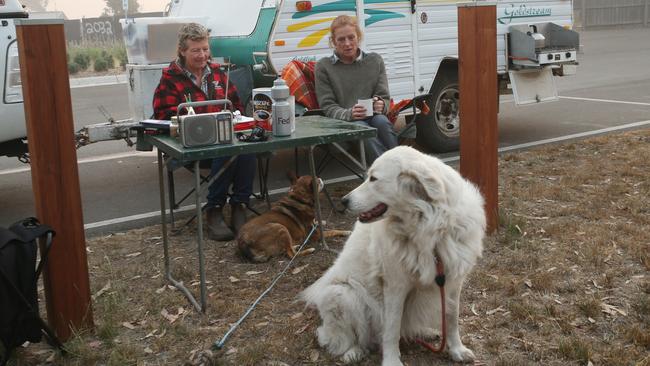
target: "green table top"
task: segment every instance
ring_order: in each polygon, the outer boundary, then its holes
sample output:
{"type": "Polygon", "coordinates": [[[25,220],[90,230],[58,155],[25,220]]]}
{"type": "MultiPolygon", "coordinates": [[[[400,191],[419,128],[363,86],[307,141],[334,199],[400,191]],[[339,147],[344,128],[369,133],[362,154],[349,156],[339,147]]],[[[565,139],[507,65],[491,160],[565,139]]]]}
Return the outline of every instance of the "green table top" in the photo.
{"type": "Polygon", "coordinates": [[[145,135],[145,142],[149,143],[165,153],[183,163],[225,156],[230,156],[251,153],[259,153],[304,146],[310,146],[370,138],[376,136],[376,129],[358,124],[320,116],[305,116],[296,118],[296,130],[291,136],[281,137],[271,136],[267,141],[253,143],[241,142],[235,139],[232,144],[214,145],[191,148],[185,148],[178,139],[165,135],[145,135]]]}

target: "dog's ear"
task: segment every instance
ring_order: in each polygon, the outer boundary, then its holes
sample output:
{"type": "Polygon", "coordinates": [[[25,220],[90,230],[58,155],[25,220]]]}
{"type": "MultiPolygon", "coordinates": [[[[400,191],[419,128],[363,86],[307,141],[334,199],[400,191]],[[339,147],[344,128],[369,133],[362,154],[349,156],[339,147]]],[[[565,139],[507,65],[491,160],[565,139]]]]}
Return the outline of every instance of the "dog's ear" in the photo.
{"type": "Polygon", "coordinates": [[[419,199],[429,202],[433,202],[438,201],[442,194],[444,194],[444,189],[440,181],[436,179],[432,176],[428,176],[416,173],[412,171],[404,171],[399,174],[398,180],[400,188],[403,192],[410,194],[419,199]]]}
{"type": "Polygon", "coordinates": [[[289,180],[291,185],[295,185],[298,178],[295,172],[293,171],[287,171],[287,177],[289,180]]]}

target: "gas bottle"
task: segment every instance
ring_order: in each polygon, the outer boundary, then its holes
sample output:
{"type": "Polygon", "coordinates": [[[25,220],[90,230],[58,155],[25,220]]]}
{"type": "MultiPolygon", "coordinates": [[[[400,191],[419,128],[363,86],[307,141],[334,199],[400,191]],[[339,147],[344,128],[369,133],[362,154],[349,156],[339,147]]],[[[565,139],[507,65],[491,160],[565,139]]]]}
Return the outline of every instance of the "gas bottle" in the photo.
{"type": "Polygon", "coordinates": [[[278,77],[274,82],[271,91],[271,96],[273,100],[272,111],[272,128],[274,136],[288,136],[292,134],[293,127],[295,124],[295,117],[292,112],[293,109],[289,101],[290,94],[289,89],[285,82],[282,78],[278,77]]]}

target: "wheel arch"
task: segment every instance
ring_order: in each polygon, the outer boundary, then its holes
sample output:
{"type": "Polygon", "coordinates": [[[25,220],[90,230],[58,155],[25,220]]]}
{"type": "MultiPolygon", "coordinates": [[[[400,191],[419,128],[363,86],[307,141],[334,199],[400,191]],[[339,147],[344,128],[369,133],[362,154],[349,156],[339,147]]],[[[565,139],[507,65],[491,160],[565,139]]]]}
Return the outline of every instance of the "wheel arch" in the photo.
{"type": "MultiPolygon", "coordinates": [[[[458,59],[454,57],[445,57],[440,63],[429,92],[430,96],[428,100],[430,111],[427,115],[419,114],[416,118],[416,129],[417,127],[416,142],[422,147],[430,151],[438,153],[444,153],[458,150],[460,141],[459,138],[459,128],[453,127],[461,122],[458,118],[453,118],[454,125],[452,123],[453,130],[458,131],[458,134],[446,129],[440,125],[445,122],[437,119],[438,114],[437,105],[437,101],[441,92],[443,92],[444,88],[458,83],[458,59]]],[[[457,85],[453,88],[457,90],[457,85]]],[[[455,100],[459,100],[459,95],[455,100]]],[[[457,103],[452,104],[457,107],[457,103]]]]}
{"type": "Polygon", "coordinates": [[[445,56],[441,61],[433,81],[429,89],[429,93],[433,92],[435,87],[446,74],[451,73],[455,73],[457,76],[459,67],[458,62],[458,57],[445,56]]]}

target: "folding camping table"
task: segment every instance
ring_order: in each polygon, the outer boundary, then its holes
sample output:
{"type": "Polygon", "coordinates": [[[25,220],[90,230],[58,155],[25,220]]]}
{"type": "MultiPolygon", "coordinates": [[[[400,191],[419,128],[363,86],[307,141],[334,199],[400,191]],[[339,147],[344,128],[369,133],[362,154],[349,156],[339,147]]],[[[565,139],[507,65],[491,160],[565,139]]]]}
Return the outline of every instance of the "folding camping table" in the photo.
{"type": "MultiPolygon", "coordinates": [[[[158,153],[158,171],[165,270],[167,279],[184,294],[198,311],[205,313],[206,309],[206,285],[203,246],[203,227],[201,199],[204,190],[230,165],[237,155],[243,154],[267,152],[300,147],[307,147],[310,171],[312,176],[316,178],[316,170],[314,160],[314,148],[319,145],[328,144],[335,144],[347,141],[359,141],[361,162],[355,162],[365,171],[366,166],[363,143],[364,139],[376,137],[376,129],[357,124],[329,118],[322,116],[305,116],[296,118],[296,130],[291,136],[281,137],[273,136],[266,141],[253,143],[234,140],[233,144],[215,145],[190,148],[186,148],[175,138],[165,135],[143,135],[144,143],[156,146],[158,153]],[[195,186],[194,190],[197,222],[197,253],[199,264],[200,286],[200,304],[189,290],[179,281],[173,278],[171,271],[171,263],[169,255],[169,241],[167,229],[167,217],[165,197],[165,187],[163,171],[163,154],[175,159],[182,164],[194,163],[195,186]],[[229,155],[231,159],[224,165],[221,172],[212,177],[209,182],[201,187],[201,179],[199,165],[201,160],[216,158],[229,155]]],[[[318,221],[321,241],[322,246],[326,246],[323,239],[320,203],[318,199],[318,185],[314,179],[316,215],[318,221]]]]}

